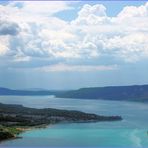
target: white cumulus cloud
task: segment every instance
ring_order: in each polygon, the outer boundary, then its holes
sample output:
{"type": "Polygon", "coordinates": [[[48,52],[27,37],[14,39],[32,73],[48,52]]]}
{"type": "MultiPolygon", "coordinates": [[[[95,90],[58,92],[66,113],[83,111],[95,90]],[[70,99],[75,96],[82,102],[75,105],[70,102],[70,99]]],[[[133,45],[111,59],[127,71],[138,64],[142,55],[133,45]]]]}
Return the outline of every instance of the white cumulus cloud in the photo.
{"type": "MultiPolygon", "coordinates": [[[[0,5],[0,55],[10,59],[14,62],[32,62],[34,58],[37,59],[45,59],[50,62],[55,60],[57,63],[52,68],[50,65],[50,72],[59,69],[65,69],[65,71],[69,71],[79,69],[86,70],[100,69],[97,67],[90,67],[87,65],[88,61],[98,60],[96,64],[99,64],[99,60],[106,56],[112,60],[117,59],[124,62],[136,62],[148,57],[148,44],[147,40],[148,36],[148,2],[140,6],[127,6],[116,16],[110,18],[107,14],[105,6],[101,4],[91,5],[85,4],[77,14],[77,17],[71,21],[65,21],[55,16],[55,13],[71,9],[74,9],[73,5],[75,2],[68,3],[68,2],[31,2],[18,2],[11,2],[6,5],[0,5]],[[75,66],[71,68],[67,65],[69,61],[83,61],[83,67],[75,66]],[[61,66],[57,64],[62,62],[61,66]]],[[[106,70],[106,67],[101,69],[106,70]]]]}

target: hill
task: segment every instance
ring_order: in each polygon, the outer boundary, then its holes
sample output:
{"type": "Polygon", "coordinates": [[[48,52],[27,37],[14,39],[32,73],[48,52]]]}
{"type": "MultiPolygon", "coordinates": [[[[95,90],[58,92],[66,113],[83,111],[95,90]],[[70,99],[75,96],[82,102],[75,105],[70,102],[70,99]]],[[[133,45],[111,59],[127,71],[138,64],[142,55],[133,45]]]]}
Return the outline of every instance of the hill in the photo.
{"type": "Polygon", "coordinates": [[[53,95],[58,94],[58,91],[54,91],[44,90],[15,90],[6,88],[0,87],[0,95],[11,95],[26,96],[40,96],[49,95],[53,95]]]}
{"type": "Polygon", "coordinates": [[[83,88],[82,88],[78,90],[69,91],[61,93],[56,95],[57,97],[66,98],[72,98],[89,99],[95,99],[112,100],[116,100],[133,101],[141,101],[143,102],[148,101],[148,85],[134,85],[132,86],[117,86],[101,87],[83,88]]]}
{"type": "Polygon", "coordinates": [[[41,90],[14,90],[6,88],[0,88],[0,95],[9,95],[28,96],[43,96],[54,95],[55,97],[64,98],[73,98],[78,99],[76,98],[83,99],[94,99],[113,100],[118,100],[123,101],[121,100],[128,101],[133,101],[148,102],[148,85],[135,85],[131,86],[114,86],[102,87],[98,87],[82,88],[77,90],[63,91],[59,91],[41,90]]]}
{"type": "Polygon", "coordinates": [[[119,116],[102,116],[94,114],[86,113],[80,111],[70,110],[65,110],[49,108],[42,109],[38,109],[25,107],[21,105],[11,105],[1,104],[0,102],[0,125],[9,126],[15,125],[30,126],[34,126],[38,125],[54,123],[59,122],[85,122],[104,121],[114,121],[123,119],[119,116]]]}

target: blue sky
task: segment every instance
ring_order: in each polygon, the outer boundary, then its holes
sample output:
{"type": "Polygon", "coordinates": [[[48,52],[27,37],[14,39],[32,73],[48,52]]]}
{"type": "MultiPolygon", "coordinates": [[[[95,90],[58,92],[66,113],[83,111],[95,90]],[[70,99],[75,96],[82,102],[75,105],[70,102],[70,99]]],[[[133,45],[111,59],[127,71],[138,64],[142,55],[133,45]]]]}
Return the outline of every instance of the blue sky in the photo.
{"type": "Polygon", "coordinates": [[[148,84],[148,80],[147,76],[148,72],[148,44],[147,40],[148,36],[148,3],[144,1],[96,1],[74,2],[62,1],[56,2],[52,1],[42,2],[28,2],[18,2],[13,1],[6,3],[0,2],[0,82],[0,86],[14,88],[35,88],[58,89],[75,89],[83,87],[87,87],[117,85],[148,84]]]}
{"type": "Polygon", "coordinates": [[[118,0],[120,1],[116,0],[118,1],[96,1],[98,2],[94,1],[82,1],[78,3],[75,4],[75,9],[63,11],[56,14],[56,16],[60,17],[62,19],[67,20],[71,20],[77,17],[77,13],[81,8],[83,5],[87,3],[87,4],[94,5],[99,3],[104,5],[107,9],[106,11],[109,17],[110,16],[115,16],[124,8],[122,7],[129,6],[139,6],[144,4],[146,2],[144,1],[133,1],[135,0],[127,1],[122,1],[118,0]]]}

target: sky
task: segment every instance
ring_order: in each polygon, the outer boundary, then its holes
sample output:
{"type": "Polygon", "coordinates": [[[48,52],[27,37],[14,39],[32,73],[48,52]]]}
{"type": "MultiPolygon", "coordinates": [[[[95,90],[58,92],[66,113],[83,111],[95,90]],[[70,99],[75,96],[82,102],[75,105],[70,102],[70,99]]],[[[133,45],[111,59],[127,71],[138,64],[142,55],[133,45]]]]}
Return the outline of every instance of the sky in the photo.
{"type": "Polygon", "coordinates": [[[148,84],[148,30],[148,2],[142,1],[77,1],[73,2],[67,1],[11,1],[7,2],[0,2],[0,86],[16,89],[41,88],[55,90],[76,89],[84,87],[94,87],[122,85],[133,85],[148,84]]]}

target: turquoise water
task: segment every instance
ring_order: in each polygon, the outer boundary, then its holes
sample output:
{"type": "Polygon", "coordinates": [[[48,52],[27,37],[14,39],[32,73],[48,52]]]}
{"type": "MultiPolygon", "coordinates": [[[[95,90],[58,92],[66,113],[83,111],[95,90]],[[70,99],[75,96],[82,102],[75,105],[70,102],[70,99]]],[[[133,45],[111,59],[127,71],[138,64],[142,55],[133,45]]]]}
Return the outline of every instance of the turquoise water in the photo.
{"type": "Polygon", "coordinates": [[[0,147],[16,146],[20,147],[21,146],[33,146],[62,147],[148,147],[148,137],[147,133],[148,129],[148,104],[133,102],[114,101],[92,100],[68,99],[49,97],[51,96],[45,97],[40,96],[36,97],[8,96],[0,96],[0,103],[22,104],[27,107],[44,108],[48,107],[51,108],[58,108],[63,109],[78,110],[104,115],[121,115],[124,120],[116,122],[108,122],[86,123],[82,123],[60,124],[52,125],[47,128],[41,129],[35,129],[25,132],[20,135],[24,138],[19,139],[11,140],[0,143],[0,147]]]}

